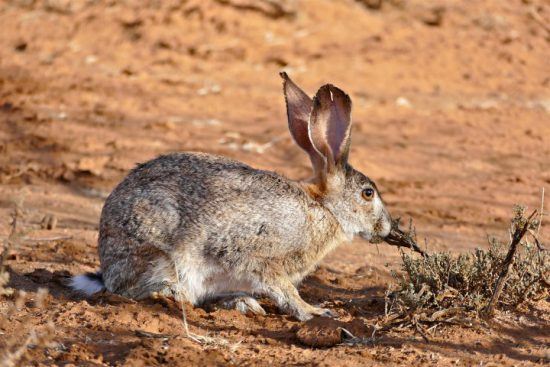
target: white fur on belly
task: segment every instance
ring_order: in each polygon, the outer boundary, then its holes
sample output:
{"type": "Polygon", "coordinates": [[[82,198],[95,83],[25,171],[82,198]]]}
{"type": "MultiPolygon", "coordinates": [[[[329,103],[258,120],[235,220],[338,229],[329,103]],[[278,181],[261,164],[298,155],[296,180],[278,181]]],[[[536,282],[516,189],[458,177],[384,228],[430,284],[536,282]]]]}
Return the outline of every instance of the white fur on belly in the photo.
{"type": "Polygon", "coordinates": [[[220,295],[237,292],[244,292],[253,293],[257,289],[250,280],[236,278],[234,274],[225,271],[217,264],[206,261],[197,261],[189,256],[185,256],[176,260],[176,272],[179,279],[177,286],[178,292],[186,299],[193,304],[198,304],[210,298],[216,297],[220,295]]]}

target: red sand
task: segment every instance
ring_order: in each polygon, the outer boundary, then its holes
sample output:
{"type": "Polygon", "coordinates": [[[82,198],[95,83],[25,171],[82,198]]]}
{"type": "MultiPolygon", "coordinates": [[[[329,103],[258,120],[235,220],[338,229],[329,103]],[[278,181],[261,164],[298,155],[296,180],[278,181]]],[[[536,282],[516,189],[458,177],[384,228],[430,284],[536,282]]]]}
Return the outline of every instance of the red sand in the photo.
{"type": "MultiPolygon", "coordinates": [[[[315,320],[304,325],[278,312],[274,306],[263,300],[269,315],[252,317],[221,310],[211,312],[186,306],[192,332],[222,337],[239,345],[236,351],[199,345],[183,337],[180,307],[172,302],[134,302],[111,295],[101,295],[89,300],[74,296],[63,284],[69,275],[97,269],[97,226],[102,203],[115,184],[136,164],[170,151],[197,150],[227,155],[261,168],[272,169],[295,179],[309,175],[308,159],[292,142],[287,130],[279,72],[283,67],[310,95],[322,84],[330,81],[348,92],[354,101],[354,124],[351,163],[377,181],[393,216],[414,217],[420,238],[427,238],[429,250],[467,251],[486,244],[486,234],[505,235],[513,203],[539,207],[541,187],[550,188],[550,42],[548,1],[383,1],[382,9],[372,10],[363,5],[373,1],[285,1],[289,15],[278,13],[264,1],[237,0],[117,2],[109,1],[16,1],[0,3],[0,219],[0,236],[7,236],[13,199],[24,200],[24,228],[31,230],[29,237],[72,236],[70,240],[27,242],[8,257],[13,287],[34,294],[40,286],[50,289],[49,304],[45,309],[34,308],[31,303],[7,321],[0,337],[0,348],[14,332],[21,341],[29,330],[20,326],[23,316],[40,328],[49,318],[55,322],[55,348],[30,350],[32,365],[242,365],[418,365],[529,365],[548,362],[550,337],[547,300],[517,314],[500,314],[489,331],[446,327],[437,330],[428,344],[410,330],[380,334],[373,345],[312,348],[303,344],[335,344],[341,326],[360,336],[371,336],[373,323],[384,313],[384,292],[390,281],[389,270],[399,268],[398,250],[357,240],[331,253],[300,289],[308,303],[321,303],[339,313],[338,321],[315,320]],[[58,220],[54,230],[42,230],[40,224],[45,214],[53,214],[58,220]],[[143,336],[142,331],[170,335],[163,339],[143,336]]],[[[0,311],[6,308],[7,299],[0,297],[0,311]]]]}

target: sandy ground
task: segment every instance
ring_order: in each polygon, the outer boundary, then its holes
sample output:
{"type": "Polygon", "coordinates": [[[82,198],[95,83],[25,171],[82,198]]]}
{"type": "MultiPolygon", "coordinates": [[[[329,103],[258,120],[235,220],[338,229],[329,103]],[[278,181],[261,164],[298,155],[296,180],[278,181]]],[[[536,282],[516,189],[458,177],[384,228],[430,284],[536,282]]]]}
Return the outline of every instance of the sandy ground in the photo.
{"type": "MultiPolygon", "coordinates": [[[[489,329],[437,328],[428,344],[411,331],[384,333],[368,345],[309,348],[298,337],[317,325],[333,333],[340,325],[360,336],[371,336],[373,323],[384,313],[384,292],[391,280],[389,270],[399,268],[399,251],[383,244],[377,246],[358,240],[331,253],[300,289],[308,303],[321,303],[339,313],[338,321],[317,320],[306,326],[280,313],[265,299],[268,316],[245,316],[233,311],[210,311],[186,306],[191,330],[239,343],[237,349],[199,345],[183,336],[180,307],[170,301],[135,302],[105,294],[87,300],[70,292],[64,284],[69,276],[98,268],[96,245],[99,214],[106,195],[137,162],[143,162],[165,152],[197,150],[221,154],[301,180],[310,174],[307,158],[293,143],[287,131],[279,71],[284,69],[311,95],[323,83],[331,82],[349,92],[354,102],[354,124],[351,163],[377,182],[393,216],[413,218],[420,238],[426,238],[428,249],[461,252],[485,245],[487,234],[504,238],[513,203],[539,207],[542,187],[550,188],[550,2],[544,0],[476,1],[384,1],[378,10],[366,6],[377,1],[332,0],[284,1],[282,8],[265,1],[240,0],[172,1],[13,0],[0,2],[0,237],[6,238],[13,201],[23,202],[23,227],[31,238],[71,237],[54,241],[28,241],[8,256],[12,287],[34,294],[40,286],[50,289],[48,308],[36,309],[31,301],[8,321],[0,336],[0,346],[13,336],[22,340],[33,324],[39,329],[48,320],[55,322],[55,348],[30,350],[30,365],[298,365],[527,365],[548,363],[550,334],[547,300],[515,314],[500,314],[489,329]],[[40,229],[45,215],[54,215],[58,222],[53,230],[40,229]],[[157,338],[143,333],[162,334],[157,338]]],[[[542,230],[548,240],[548,220],[542,230]]]]}

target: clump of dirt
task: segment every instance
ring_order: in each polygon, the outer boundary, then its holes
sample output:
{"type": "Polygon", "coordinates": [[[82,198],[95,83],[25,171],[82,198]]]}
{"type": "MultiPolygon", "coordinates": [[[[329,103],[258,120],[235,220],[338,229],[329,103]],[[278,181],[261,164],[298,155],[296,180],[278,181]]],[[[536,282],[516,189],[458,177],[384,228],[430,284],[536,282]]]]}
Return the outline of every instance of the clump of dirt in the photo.
{"type": "Polygon", "coordinates": [[[362,338],[365,337],[368,328],[360,321],[356,319],[349,322],[344,322],[329,318],[316,317],[310,320],[309,320],[299,327],[296,333],[297,339],[303,344],[307,346],[324,348],[333,346],[342,343],[351,335],[362,338]]]}

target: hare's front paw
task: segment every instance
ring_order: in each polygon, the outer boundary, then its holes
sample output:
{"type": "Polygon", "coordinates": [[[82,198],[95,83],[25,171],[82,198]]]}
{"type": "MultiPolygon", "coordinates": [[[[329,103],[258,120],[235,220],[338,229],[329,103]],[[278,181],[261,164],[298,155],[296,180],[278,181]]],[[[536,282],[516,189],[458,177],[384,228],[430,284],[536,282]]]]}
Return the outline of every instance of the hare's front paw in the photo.
{"type": "Polygon", "coordinates": [[[305,321],[309,320],[315,316],[328,317],[329,317],[333,318],[338,316],[335,312],[329,309],[317,307],[312,307],[307,311],[309,312],[298,313],[297,318],[301,321],[305,321]]]}
{"type": "Polygon", "coordinates": [[[312,312],[314,316],[329,317],[334,318],[338,316],[335,312],[329,309],[325,308],[315,307],[313,312],[312,312]]]}

